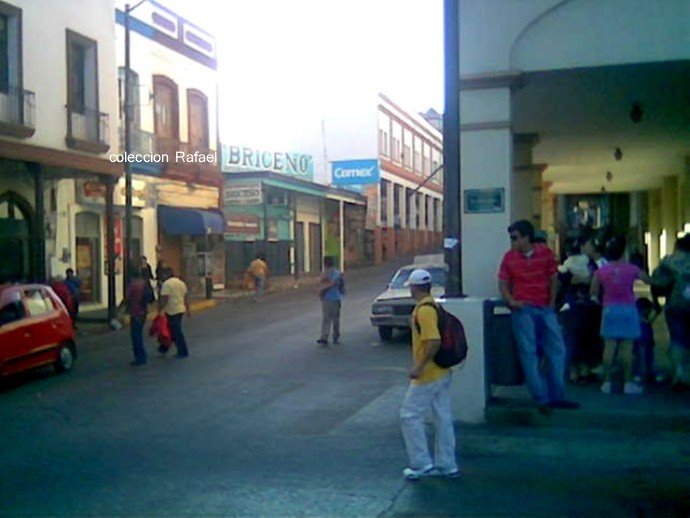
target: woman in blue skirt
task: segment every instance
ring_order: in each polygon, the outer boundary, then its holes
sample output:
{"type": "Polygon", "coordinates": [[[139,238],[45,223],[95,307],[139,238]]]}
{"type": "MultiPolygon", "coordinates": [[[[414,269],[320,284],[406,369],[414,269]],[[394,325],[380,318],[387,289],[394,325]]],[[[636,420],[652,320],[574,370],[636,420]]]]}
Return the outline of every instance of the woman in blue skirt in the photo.
{"type": "Polygon", "coordinates": [[[623,256],[626,248],[625,238],[617,237],[610,240],[606,246],[606,253],[609,263],[601,267],[595,272],[590,290],[591,296],[596,299],[603,292],[602,304],[603,308],[601,330],[601,336],[605,340],[604,359],[604,382],[600,390],[605,393],[611,393],[611,371],[615,360],[621,359],[623,364],[625,394],[639,394],[643,392],[643,388],[633,382],[633,341],[640,337],[641,330],[633,286],[637,279],[649,284],[650,280],[648,275],[638,267],[624,260],[623,256]]]}

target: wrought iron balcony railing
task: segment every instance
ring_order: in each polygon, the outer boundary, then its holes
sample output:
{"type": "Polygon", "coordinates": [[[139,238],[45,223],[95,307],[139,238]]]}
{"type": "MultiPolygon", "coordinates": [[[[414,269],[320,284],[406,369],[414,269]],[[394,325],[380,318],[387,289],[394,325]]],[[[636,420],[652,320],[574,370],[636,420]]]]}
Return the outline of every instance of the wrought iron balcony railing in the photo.
{"type": "Polygon", "coordinates": [[[0,88],[0,133],[25,138],[32,136],[35,131],[35,93],[24,89],[11,86],[5,89],[0,88]]]}
{"type": "Polygon", "coordinates": [[[105,153],[109,148],[109,115],[98,111],[80,106],[67,105],[67,135],[66,140],[68,147],[98,153],[105,153]]]}

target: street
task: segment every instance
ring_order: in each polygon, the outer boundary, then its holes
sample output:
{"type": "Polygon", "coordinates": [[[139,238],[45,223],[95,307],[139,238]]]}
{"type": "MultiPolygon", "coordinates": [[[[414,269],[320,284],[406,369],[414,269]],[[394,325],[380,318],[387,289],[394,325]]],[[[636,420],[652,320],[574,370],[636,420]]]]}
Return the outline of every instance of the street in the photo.
{"type": "MultiPolygon", "coordinates": [[[[462,479],[405,482],[400,475],[407,462],[399,429],[398,410],[407,385],[408,337],[400,335],[383,345],[368,320],[369,303],[385,286],[395,267],[389,266],[348,272],[342,323],[342,344],[319,349],[317,343],[321,309],[313,287],[268,295],[261,304],[239,298],[194,315],[185,323],[191,358],[158,357],[153,340],[148,340],[149,365],[130,368],[131,353],[127,329],[80,339],[78,363],[72,372],[58,377],[49,369],[10,381],[0,393],[1,444],[0,514],[7,515],[376,516],[536,514],[629,514],[637,512],[676,514],[689,511],[687,430],[668,423],[667,429],[629,434],[615,426],[599,430],[512,426],[457,427],[462,479]]],[[[602,398],[592,389],[579,397],[602,398]]],[[[687,398],[679,408],[687,419],[687,398]]]]}

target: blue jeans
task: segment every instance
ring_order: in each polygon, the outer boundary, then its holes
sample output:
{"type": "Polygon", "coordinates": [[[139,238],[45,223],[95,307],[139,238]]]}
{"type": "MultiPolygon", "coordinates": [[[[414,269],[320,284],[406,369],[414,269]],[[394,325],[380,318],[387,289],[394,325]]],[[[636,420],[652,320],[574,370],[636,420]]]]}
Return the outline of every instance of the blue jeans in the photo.
{"type": "Polygon", "coordinates": [[[143,342],[143,332],[146,319],[146,315],[130,316],[130,332],[135,362],[140,363],[144,363],[147,361],[147,357],[143,342]]]}
{"type": "Polygon", "coordinates": [[[175,315],[167,315],[173,342],[174,342],[177,349],[177,355],[181,357],[189,356],[185,338],[182,329],[182,320],[185,313],[180,313],[175,315]]]}
{"type": "Polygon", "coordinates": [[[565,395],[564,380],[565,348],[561,330],[554,310],[550,308],[527,305],[523,309],[512,311],[512,326],[528,388],[534,400],[540,405],[563,400],[565,395]],[[547,373],[540,372],[540,362],[538,358],[536,340],[537,332],[541,337],[544,358],[548,362],[547,373]]]}

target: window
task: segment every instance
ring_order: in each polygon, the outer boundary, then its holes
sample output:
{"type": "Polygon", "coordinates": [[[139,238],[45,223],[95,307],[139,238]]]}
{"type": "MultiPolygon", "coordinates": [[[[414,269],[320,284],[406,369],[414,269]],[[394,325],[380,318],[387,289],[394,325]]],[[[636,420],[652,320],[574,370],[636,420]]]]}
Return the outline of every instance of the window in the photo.
{"type": "Polygon", "coordinates": [[[39,289],[31,289],[24,292],[26,298],[29,314],[29,315],[33,317],[42,315],[54,310],[55,309],[52,301],[46,293],[39,289]]]}
{"type": "Polygon", "coordinates": [[[384,156],[389,156],[389,137],[387,132],[379,128],[379,153],[384,156]]]}
{"type": "Polygon", "coordinates": [[[388,186],[389,182],[385,180],[381,180],[380,187],[381,194],[380,195],[380,208],[381,222],[381,226],[388,226],[388,186]]]}
{"type": "Polygon", "coordinates": [[[394,184],[393,195],[393,206],[394,228],[398,229],[401,227],[400,202],[400,198],[402,194],[402,186],[394,184]]]}
{"type": "Polygon", "coordinates": [[[22,79],[20,75],[22,55],[20,51],[21,47],[21,42],[20,38],[21,30],[21,19],[22,11],[14,6],[0,1],[0,92],[7,93],[13,88],[22,88],[22,79]]]}
{"type": "Polygon", "coordinates": [[[67,29],[66,34],[67,66],[67,109],[68,113],[66,142],[69,147],[85,151],[97,153],[105,153],[109,147],[108,140],[108,115],[99,113],[97,59],[97,42],[67,29]]]}
{"type": "Polygon", "coordinates": [[[0,309],[0,326],[22,319],[27,315],[19,293],[12,293],[10,296],[11,300],[0,309]]]}
{"type": "Polygon", "coordinates": [[[96,42],[67,29],[67,55],[68,77],[68,105],[76,112],[83,113],[87,110],[98,110],[97,71],[97,46],[96,42]]]}
{"type": "Polygon", "coordinates": [[[191,150],[208,150],[209,144],[208,99],[200,90],[187,89],[188,107],[188,137],[191,150]]]}
{"type": "MultiPolygon", "coordinates": [[[[140,128],[141,107],[139,81],[139,75],[134,71],[130,70],[130,77],[129,81],[130,85],[130,99],[129,99],[132,109],[131,116],[132,114],[131,126],[134,130],[140,128]]],[[[124,67],[119,67],[118,72],[119,115],[119,118],[122,124],[124,124],[125,114],[125,71],[124,67]]]]}

